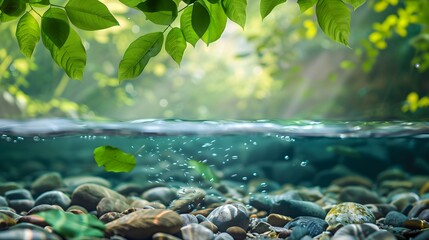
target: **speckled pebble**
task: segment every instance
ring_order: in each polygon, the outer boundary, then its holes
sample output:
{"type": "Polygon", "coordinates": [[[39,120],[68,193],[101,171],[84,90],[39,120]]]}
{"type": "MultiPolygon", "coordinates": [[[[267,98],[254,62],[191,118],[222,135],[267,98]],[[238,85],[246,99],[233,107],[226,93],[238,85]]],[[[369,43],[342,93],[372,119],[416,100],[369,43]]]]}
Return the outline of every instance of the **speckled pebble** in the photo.
{"type": "Polygon", "coordinates": [[[349,224],[370,223],[375,223],[375,217],[373,213],[369,209],[363,205],[356,203],[350,202],[341,203],[336,205],[330,210],[326,216],[325,220],[329,225],[329,229],[334,229],[340,224],[345,225],[349,224]]]}

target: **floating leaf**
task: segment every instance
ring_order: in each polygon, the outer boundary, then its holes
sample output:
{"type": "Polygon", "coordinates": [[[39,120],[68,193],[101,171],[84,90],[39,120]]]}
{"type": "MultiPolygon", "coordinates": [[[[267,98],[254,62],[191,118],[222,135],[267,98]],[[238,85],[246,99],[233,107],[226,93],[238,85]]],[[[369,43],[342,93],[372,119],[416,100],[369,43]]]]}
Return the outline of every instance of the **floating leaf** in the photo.
{"type": "Polygon", "coordinates": [[[97,0],[69,0],[65,7],[68,16],[71,22],[77,27],[84,30],[96,30],[105,29],[110,27],[119,25],[118,21],[114,17],[109,10],[104,4],[97,0]]]}
{"type": "Polygon", "coordinates": [[[244,28],[246,20],[246,14],[247,0],[222,0],[222,5],[226,14],[230,20],[236,23],[242,27],[243,28],[244,28]]]}
{"type": "Polygon", "coordinates": [[[207,45],[213,42],[214,42],[220,38],[226,26],[227,18],[222,7],[220,3],[213,4],[208,2],[207,2],[203,4],[205,4],[210,13],[210,23],[208,28],[202,37],[202,39],[207,45]]]}
{"type": "Polygon", "coordinates": [[[194,160],[190,160],[188,163],[189,165],[193,167],[193,168],[197,173],[201,174],[205,181],[212,182],[216,183],[219,182],[219,179],[212,168],[208,165],[202,162],[194,160]]]}
{"type": "Polygon", "coordinates": [[[355,10],[361,6],[367,1],[365,0],[344,0],[342,1],[352,6],[354,9],[355,10]]]}
{"type": "Polygon", "coordinates": [[[314,6],[317,1],[318,0],[298,0],[297,2],[300,8],[300,12],[303,13],[310,8],[314,6]]]}
{"type": "Polygon", "coordinates": [[[166,38],[165,48],[167,53],[172,57],[174,61],[175,61],[180,65],[184,52],[186,48],[186,42],[181,30],[179,28],[175,27],[176,28],[171,29],[166,38]]]}
{"type": "Polygon", "coordinates": [[[319,25],[325,34],[332,39],[345,45],[348,46],[348,40],[350,33],[350,23],[351,19],[350,12],[348,8],[344,2],[337,0],[318,0],[316,7],[316,13],[319,25]]]}
{"type": "Polygon", "coordinates": [[[0,20],[1,22],[5,22],[13,20],[19,17],[24,13],[26,9],[26,5],[25,0],[4,0],[0,7],[0,20]]]}
{"type": "Polygon", "coordinates": [[[205,33],[209,27],[210,23],[210,15],[208,11],[205,6],[204,2],[203,2],[198,1],[193,4],[192,13],[192,18],[191,20],[193,29],[199,38],[201,38],[205,33]]]}
{"type": "Polygon", "coordinates": [[[185,40],[195,47],[196,44],[200,38],[196,33],[192,26],[192,19],[193,5],[187,7],[182,14],[180,20],[180,28],[185,38],[185,40]]]}
{"type": "Polygon", "coordinates": [[[286,0],[261,0],[260,5],[260,12],[262,19],[263,19],[270,14],[275,7],[281,4],[286,2],[286,0]]]}
{"type": "Polygon", "coordinates": [[[38,212],[36,215],[40,217],[50,225],[53,227],[54,231],[63,237],[68,239],[73,238],[83,238],[87,239],[92,238],[102,238],[104,234],[105,225],[100,221],[94,215],[88,214],[75,214],[67,212],[60,210],[50,210],[46,211],[38,212]]]}
{"type": "Polygon", "coordinates": [[[38,23],[36,19],[28,12],[22,16],[19,21],[17,25],[16,34],[15,34],[21,51],[25,56],[30,58],[36,46],[40,39],[40,28],[38,23]]]}
{"type": "Polygon", "coordinates": [[[160,51],[162,47],[164,37],[162,32],[157,32],[144,35],[132,42],[126,51],[123,58],[120,63],[119,68],[119,80],[130,79],[139,76],[147,64],[151,57],[156,56],[160,51]]]}
{"type": "Polygon", "coordinates": [[[102,146],[94,149],[94,158],[98,166],[104,166],[105,170],[109,172],[130,172],[134,168],[136,164],[136,160],[134,156],[128,153],[126,153],[119,149],[111,146],[102,146]]]}
{"type": "MultiPolygon", "coordinates": [[[[52,34],[51,30],[47,31],[43,27],[43,17],[42,19],[42,30],[41,35],[43,43],[50,52],[52,57],[57,64],[64,69],[68,76],[74,79],[82,79],[83,73],[86,63],[86,53],[85,49],[82,44],[81,40],[79,36],[72,28],[68,27],[67,38],[60,48],[54,41],[55,38],[52,38],[52,34]]],[[[59,22],[66,22],[60,19],[67,16],[64,11],[60,9],[54,8],[47,10],[51,12],[48,16],[54,16],[57,18],[50,18],[55,19],[59,22]],[[57,13],[52,13],[54,11],[57,13]]],[[[58,33],[64,35],[67,33],[62,33],[63,29],[58,33]]],[[[50,22],[55,23],[53,20],[50,22]]]]}
{"type": "Polygon", "coordinates": [[[176,3],[172,0],[147,0],[137,5],[137,8],[141,10],[146,15],[147,19],[156,24],[163,25],[168,25],[172,23],[176,19],[178,12],[176,3]]]}
{"type": "Polygon", "coordinates": [[[48,39],[56,45],[56,47],[61,48],[64,44],[68,38],[70,31],[70,27],[67,16],[64,10],[57,8],[49,8],[43,15],[41,23],[42,35],[44,35],[46,39],[48,39]]]}

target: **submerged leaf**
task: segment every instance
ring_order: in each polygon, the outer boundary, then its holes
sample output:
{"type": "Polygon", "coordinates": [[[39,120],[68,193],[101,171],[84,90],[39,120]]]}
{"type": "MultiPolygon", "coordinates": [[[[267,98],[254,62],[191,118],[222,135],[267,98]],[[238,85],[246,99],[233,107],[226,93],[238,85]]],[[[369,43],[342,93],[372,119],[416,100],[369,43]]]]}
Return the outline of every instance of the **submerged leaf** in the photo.
{"type": "Polygon", "coordinates": [[[84,30],[98,30],[107,28],[119,25],[118,21],[114,17],[109,10],[104,4],[97,0],[70,0],[65,7],[68,16],[73,24],[77,27],[84,30]]]}
{"type": "Polygon", "coordinates": [[[36,19],[28,12],[21,17],[17,25],[16,33],[16,37],[21,51],[25,56],[30,58],[36,46],[40,39],[40,28],[38,23],[36,19]]]}
{"type": "Polygon", "coordinates": [[[100,221],[93,215],[89,214],[75,214],[67,212],[60,210],[50,210],[46,211],[43,211],[36,214],[53,227],[54,231],[63,237],[68,238],[102,238],[104,234],[105,225],[100,221]]]}
{"type": "Polygon", "coordinates": [[[350,29],[351,15],[349,10],[345,3],[341,1],[337,0],[318,0],[316,7],[316,13],[319,25],[325,34],[332,39],[345,45],[348,46],[348,40],[350,33],[350,29]]]}
{"type": "Polygon", "coordinates": [[[275,7],[281,4],[286,2],[286,0],[261,0],[260,5],[260,12],[262,19],[263,19],[270,14],[275,7]]]}
{"type": "Polygon", "coordinates": [[[190,160],[188,163],[189,165],[193,167],[193,168],[197,173],[201,174],[205,181],[206,180],[208,182],[212,182],[216,183],[219,182],[219,179],[216,174],[214,170],[208,165],[202,162],[194,160],[190,160]]]}
{"type": "Polygon", "coordinates": [[[104,166],[105,170],[109,172],[130,172],[134,168],[136,164],[136,160],[134,156],[128,153],[126,153],[119,149],[111,146],[102,146],[94,149],[94,158],[98,166],[104,166]]]}
{"type": "Polygon", "coordinates": [[[186,48],[186,42],[181,30],[179,28],[175,27],[175,28],[171,29],[166,38],[165,48],[167,52],[173,59],[175,61],[180,65],[181,59],[182,61],[183,54],[186,48]]]}
{"type": "Polygon", "coordinates": [[[126,51],[123,58],[120,63],[119,68],[119,80],[130,79],[134,78],[140,75],[143,70],[146,66],[150,59],[158,54],[162,48],[163,41],[164,37],[162,32],[157,32],[144,35],[132,42],[126,51]]]}

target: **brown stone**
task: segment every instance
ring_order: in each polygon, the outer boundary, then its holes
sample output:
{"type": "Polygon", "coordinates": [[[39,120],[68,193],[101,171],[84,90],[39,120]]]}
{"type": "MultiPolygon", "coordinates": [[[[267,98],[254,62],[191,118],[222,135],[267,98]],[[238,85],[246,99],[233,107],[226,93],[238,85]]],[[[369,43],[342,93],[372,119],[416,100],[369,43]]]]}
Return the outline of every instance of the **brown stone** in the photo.
{"type": "Polygon", "coordinates": [[[225,231],[229,234],[235,239],[233,240],[243,240],[245,239],[247,234],[245,230],[240,227],[236,226],[231,226],[233,227],[230,227],[225,231]]]}
{"type": "Polygon", "coordinates": [[[272,226],[279,227],[283,227],[289,222],[293,220],[293,218],[289,217],[279,214],[270,214],[268,217],[267,222],[272,226]]]}

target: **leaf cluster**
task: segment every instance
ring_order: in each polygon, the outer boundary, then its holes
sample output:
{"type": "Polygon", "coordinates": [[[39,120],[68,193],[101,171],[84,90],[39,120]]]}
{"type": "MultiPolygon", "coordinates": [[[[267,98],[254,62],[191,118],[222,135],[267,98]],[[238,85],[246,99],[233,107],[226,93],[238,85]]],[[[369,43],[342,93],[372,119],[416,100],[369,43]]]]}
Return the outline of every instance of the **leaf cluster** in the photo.
{"type": "MultiPolygon", "coordinates": [[[[131,9],[139,10],[146,19],[156,25],[165,26],[165,30],[145,34],[139,37],[129,45],[122,59],[119,64],[118,77],[120,81],[138,77],[152,58],[159,54],[163,48],[177,64],[181,62],[188,43],[194,46],[201,40],[208,45],[218,40],[223,34],[228,19],[244,28],[246,23],[247,0],[118,0],[131,9]]],[[[45,46],[50,52],[53,59],[71,78],[78,79],[82,78],[86,62],[86,52],[80,37],[74,28],[88,31],[92,31],[104,29],[119,25],[118,21],[111,13],[106,5],[98,0],[68,0],[65,6],[52,5],[49,0],[0,0],[0,22],[6,22],[19,18],[16,33],[16,37],[22,53],[27,57],[31,56],[40,38],[45,46]],[[47,9],[43,14],[39,14],[35,9],[36,7],[47,9]],[[40,17],[40,22],[35,18],[34,13],[40,17]]],[[[367,1],[365,0],[297,0],[302,13],[315,6],[319,25],[325,34],[334,40],[348,46],[348,40],[350,33],[350,27],[351,15],[349,7],[356,9],[367,1]]],[[[287,0],[260,0],[260,14],[263,20],[279,5],[284,4],[287,0]]]]}

